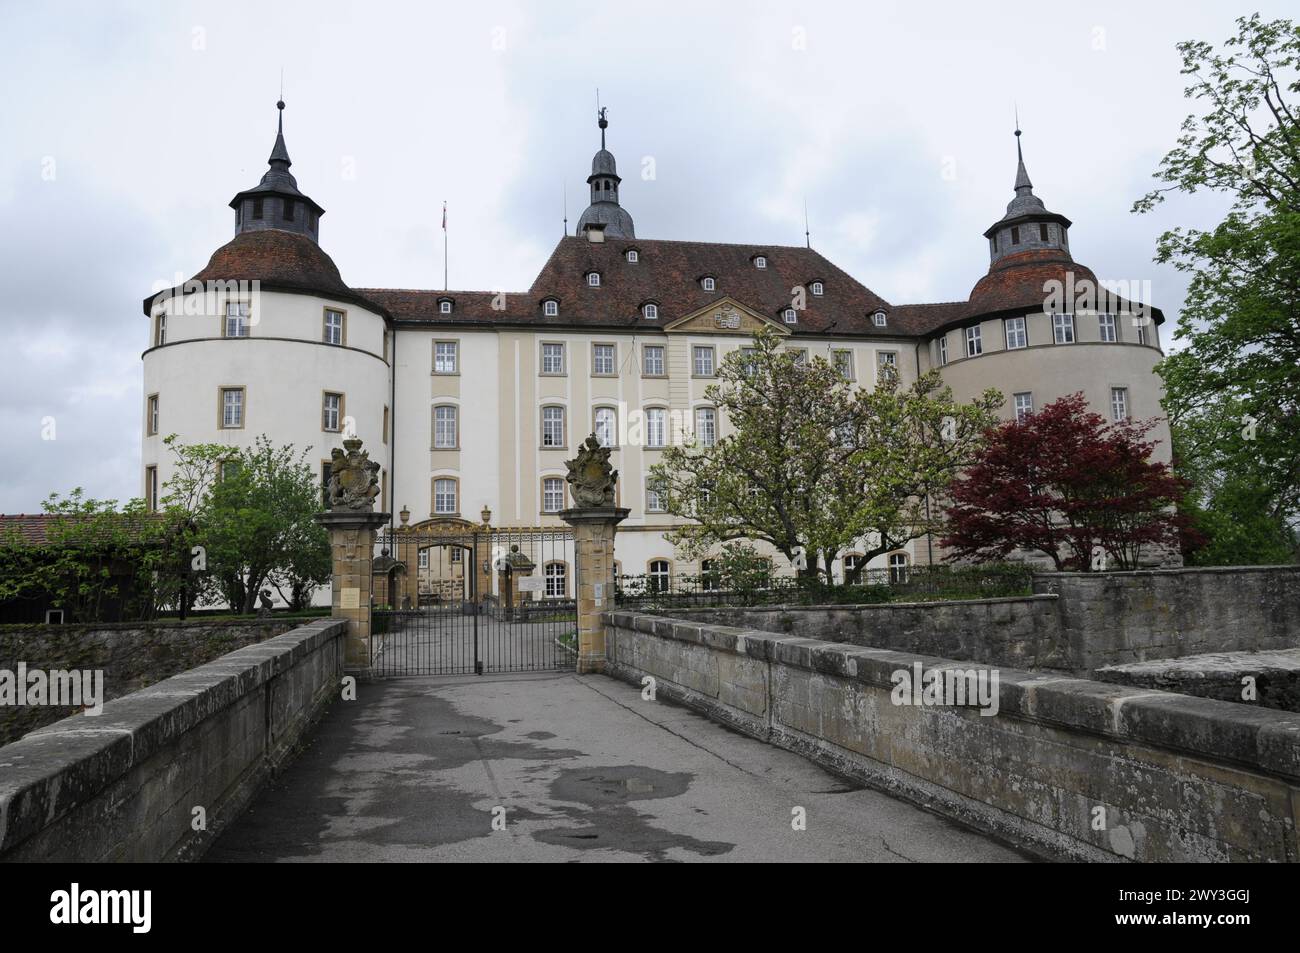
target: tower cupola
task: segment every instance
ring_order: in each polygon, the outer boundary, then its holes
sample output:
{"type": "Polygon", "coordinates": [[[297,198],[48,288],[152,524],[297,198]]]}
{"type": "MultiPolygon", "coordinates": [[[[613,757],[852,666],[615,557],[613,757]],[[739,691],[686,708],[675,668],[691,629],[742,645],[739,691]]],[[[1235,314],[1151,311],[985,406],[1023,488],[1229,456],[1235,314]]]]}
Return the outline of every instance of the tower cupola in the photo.
{"type": "Polygon", "coordinates": [[[616,162],[612,153],[607,150],[605,141],[608,124],[606,109],[602,107],[598,114],[598,123],[601,133],[601,148],[593,157],[591,174],[587,179],[590,189],[590,204],[579,219],[576,231],[577,236],[588,235],[592,231],[598,231],[608,238],[635,238],[634,227],[630,214],[619,205],[618,191],[621,180],[616,171],[616,162]]]}
{"type": "Polygon", "coordinates": [[[279,112],[277,135],[268,163],[269,167],[257,185],[236,195],[229,204],[236,211],[236,234],[267,229],[273,229],[303,234],[318,242],[319,220],[324,211],[317,203],[298,189],[296,180],[289,170],[292,164],[284,141],[283,126],[284,100],[279,100],[276,105],[279,112]]]}
{"type": "Polygon", "coordinates": [[[991,264],[1007,256],[1030,250],[1059,252],[1066,260],[1070,259],[1068,240],[1069,219],[1046,208],[1042,200],[1033,193],[1033,187],[1025,165],[1020,139],[1022,132],[1018,127],[1015,131],[1018,163],[1014,189],[1015,196],[1008,205],[1004,216],[983,234],[990,240],[991,264]]]}

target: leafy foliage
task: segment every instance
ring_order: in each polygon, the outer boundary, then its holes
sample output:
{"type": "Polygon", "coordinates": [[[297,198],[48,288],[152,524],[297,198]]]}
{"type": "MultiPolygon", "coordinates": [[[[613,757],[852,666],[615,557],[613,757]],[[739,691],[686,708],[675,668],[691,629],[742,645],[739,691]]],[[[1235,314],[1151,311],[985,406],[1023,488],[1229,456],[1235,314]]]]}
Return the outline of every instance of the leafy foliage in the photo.
{"type": "Polygon", "coordinates": [[[864,559],[894,550],[937,526],[928,502],[968,459],[1004,398],[992,390],[971,404],[956,403],[936,372],[925,375],[910,388],[901,388],[896,375],[885,368],[874,390],[858,389],[836,368],[819,356],[806,360],[781,346],[781,338],[766,328],[755,335],[752,347],[729,352],[719,366],[718,381],[704,392],[733,429],[712,446],[684,445],[668,447],[650,474],[666,496],[666,511],[692,521],[667,534],[687,559],[708,556],[718,544],[740,540],[765,541],[797,565],[803,559],[802,577],[816,579],[856,540],[868,539],[864,559]]]}
{"type": "Polygon", "coordinates": [[[1037,551],[1050,558],[1057,570],[1092,570],[1094,547],[1100,547],[1118,569],[1136,569],[1143,551],[1178,548],[1187,520],[1173,511],[1189,485],[1166,464],[1149,459],[1156,443],[1145,438],[1156,421],[1109,423],[1087,408],[1086,398],[1080,393],[1061,398],[1019,421],[1008,421],[993,429],[971,468],[949,486],[949,533],[941,542],[952,550],[948,558],[1003,559],[1017,550],[1037,551]]]}
{"type": "Polygon", "coordinates": [[[1158,365],[1166,390],[1165,407],[1176,436],[1180,467],[1193,476],[1192,506],[1199,510],[1211,544],[1197,559],[1246,563],[1263,554],[1239,528],[1243,517],[1254,526],[1265,551],[1280,555],[1300,514],[1300,133],[1291,99],[1300,91],[1300,27],[1287,20],[1264,21],[1257,15],[1237,19],[1237,35],[1227,40],[1221,51],[1200,40],[1179,44],[1188,97],[1202,106],[1201,114],[1188,116],[1176,145],[1162,160],[1155,177],[1165,183],[1135,203],[1135,211],[1148,212],[1172,192],[1213,192],[1230,197],[1233,204],[1221,223],[1211,229],[1175,228],[1160,236],[1156,258],[1192,275],[1187,297],[1174,338],[1185,345],[1158,365]]]}

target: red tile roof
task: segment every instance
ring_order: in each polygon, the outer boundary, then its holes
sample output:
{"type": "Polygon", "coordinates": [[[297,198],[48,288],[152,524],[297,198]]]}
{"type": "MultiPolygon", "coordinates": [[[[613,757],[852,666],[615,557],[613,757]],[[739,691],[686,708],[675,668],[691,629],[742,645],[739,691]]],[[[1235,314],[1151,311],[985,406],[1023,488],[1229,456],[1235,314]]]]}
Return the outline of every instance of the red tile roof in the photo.
{"type": "MultiPolygon", "coordinates": [[[[14,539],[23,544],[42,547],[50,543],[50,534],[52,530],[77,518],[59,514],[26,514],[8,515],[0,514],[0,546],[8,545],[14,539]]],[[[148,518],[152,520],[162,520],[166,518],[161,514],[156,514],[148,518]]],[[[131,528],[138,531],[140,524],[136,524],[131,528]]]]}

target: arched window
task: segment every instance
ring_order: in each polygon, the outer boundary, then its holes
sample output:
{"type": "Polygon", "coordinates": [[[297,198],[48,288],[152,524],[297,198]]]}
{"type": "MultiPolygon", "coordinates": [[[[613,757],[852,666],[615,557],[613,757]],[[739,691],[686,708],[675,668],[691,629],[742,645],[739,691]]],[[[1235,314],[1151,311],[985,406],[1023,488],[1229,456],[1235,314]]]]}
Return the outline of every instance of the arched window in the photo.
{"type": "Polygon", "coordinates": [[[639,252],[635,249],[629,249],[626,253],[626,260],[630,263],[637,263],[639,260],[639,252]]]}
{"type": "Polygon", "coordinates": [[[711,559],[701,560],[700,567],[700,588],[704,591],[717,591],[720,587],[720,578],[715,566],[715,561],[711,559]]]}
{"type": "Polygon", "coordinates": [[[615,445],[617,433],[617,410],[612,407],[598,407],[594,409],[593,430],[602,447],[611,447],[615,445]]]}
{"type": "Polygon", "coordinates": [[[908,558],[906,554],[902,553],[893,553],[888,558],[890,584],[905,584],[908,580],[908,558]]]}
{"type": "Polygon", "coordinates": [[[810,290],[814,296],[822,296],[824,292],[824,284],[820,281],[815,281],[811,283],[810,290]]]}
{"type": "Polygon", "coordinates": [[[847,553],[842,557],[845,581],[855,580],[859,582],[863,581],[862,576],[854,576],[864,564],[864,560],[861,554],[857,553],[847,553]]]}
{"type": "Polygon", "coordinates": [[[649,561],[647,576],[647,591],[654,593],[666,593],[670,590],[671,580],[671,563],[665,559],[657,559],[649,561]]]}
{"type": "Polygon", "coordinates": [[[716,282],[714,278],[710,276],[711,277],[705,277],[701,279],[701,283],[703,290],[710,291],[714,291],[716,288],[716,282]]]}
{"type": "Polygon", "coordinates": [[[587,282],[589,286],[596,287],[600,287],[601,279],[599,272],[589,272],[587,275],[587,282]]]}
{"type": "Polygon", "coordinates": [[[545,316],[558,316],[558,302],[554,299],[546,299],[543,303],[543,311],[545,316]]]}
{"type": "Polygon", "coordinates": [[[657,304],[652,303],[648,303],[643,306],[643,314],[646,319],[655,320],[659,317],[657,304]]]}
{"type": "Polygon", "coordinates": [[[766,269],[767,265],[767,260],[765,256],[760,255],[755,257],[754,262],[756,268],[761,269],[766,269]]]}
{"type": "Polygon", "coordinates": [[[783,317],[786,324],[795,324],[797,321],[797,314],[795,309],[791,307],[784,310],[783,317]]]}
{"type": "Polygon", "coordinates": [[[457,488],[457,480],[452,478],[439,478],[434,481],[434,513],[438,515],[455,515],[458,511],[457,488]]]}
{"type": "Polygon", "coordinates": [[[882,327],[886,326],[887,321],[885,312],[881,311],[876,311],[873,316],[873,321],[875,326],[882,327]]]}
{"type": "Polygon", "coordinates": [[[545,580],[545,597],[550,598],[564,598],[567,594],[567,565],[561,562],[546,563],[544,576],[545,580]]]}

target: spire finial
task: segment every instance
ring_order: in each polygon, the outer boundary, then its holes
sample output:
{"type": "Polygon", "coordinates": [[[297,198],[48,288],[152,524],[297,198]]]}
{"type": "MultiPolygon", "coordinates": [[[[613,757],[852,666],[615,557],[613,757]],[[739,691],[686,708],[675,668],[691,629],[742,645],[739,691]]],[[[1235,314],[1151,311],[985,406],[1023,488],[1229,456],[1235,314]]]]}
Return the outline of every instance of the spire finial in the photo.
{"type": "Polygon", "coordinates": [[[1017,106],[1016,111],[1016,127],[1014,133],[1016,138],[1018,166],[1014,189],[1017,195],[1032,195],[1032,184],[1029,178],[1024,162],[1021,141],[1022,132],[1019,123],[1017,106]]]}
{"type": "Polygon", "coordinates": [[[598,126],[601,131],[601,149],[605,151],[606,143],[605,131],[608,126],[608,122],[606,114],[607,108],[599,105],[599,92],[597,89],[598,119],[598,126]]]}

